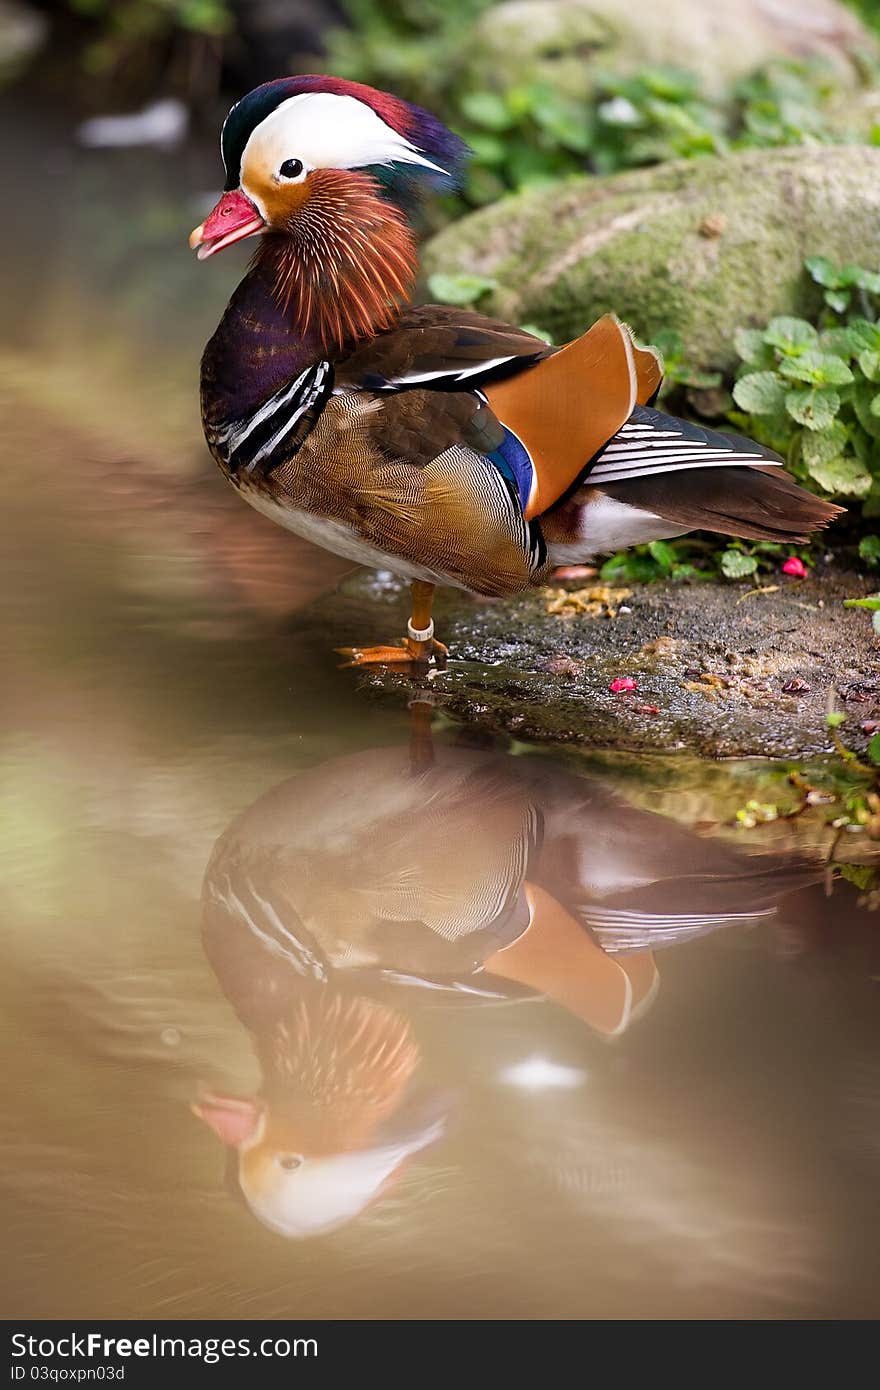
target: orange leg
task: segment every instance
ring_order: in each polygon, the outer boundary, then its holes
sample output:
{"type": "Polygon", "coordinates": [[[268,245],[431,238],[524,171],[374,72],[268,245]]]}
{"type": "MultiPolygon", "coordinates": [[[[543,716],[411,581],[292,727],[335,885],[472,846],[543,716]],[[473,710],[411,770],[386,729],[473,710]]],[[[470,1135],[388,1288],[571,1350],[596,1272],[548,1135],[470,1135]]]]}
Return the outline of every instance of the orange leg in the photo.
{"type": "Polygon", "coordinates": [[[412,616],[408,624],[408,634],[398,646],[353,647],[336,649],[339,654],[348,658],[346,665],[418,663],[426,663],[435,658],[439,667],[444,665],[449,650],[434,638],[434,627],[431,614],[436,585],[423,581],[413,581],[411,585],[412,599],[412,616]]]}
{"type": "Polygon", "coordinates": [[[410,719],[410,770],[415,776],[422,773],[434,765],[434,751],[432,734],[433,694],[430,690],[425,689],[420,691],[409,701],[410,719]]]}

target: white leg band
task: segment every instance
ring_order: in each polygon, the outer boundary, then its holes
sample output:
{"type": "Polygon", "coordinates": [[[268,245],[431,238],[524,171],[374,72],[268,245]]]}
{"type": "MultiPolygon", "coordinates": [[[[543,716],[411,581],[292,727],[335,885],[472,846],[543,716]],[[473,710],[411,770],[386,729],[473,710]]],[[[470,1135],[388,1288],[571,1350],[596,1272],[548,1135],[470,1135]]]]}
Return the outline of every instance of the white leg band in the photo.
{"type": "Polygon", "coordinates": [[[434,625],[433,620],[430,621],[428,627],[422,630],[417,629],[413,627],[411,620],[408,620],[407,627],[408,635],[413,641],[426,642],[433,638],[434,632],[434,625]]]}

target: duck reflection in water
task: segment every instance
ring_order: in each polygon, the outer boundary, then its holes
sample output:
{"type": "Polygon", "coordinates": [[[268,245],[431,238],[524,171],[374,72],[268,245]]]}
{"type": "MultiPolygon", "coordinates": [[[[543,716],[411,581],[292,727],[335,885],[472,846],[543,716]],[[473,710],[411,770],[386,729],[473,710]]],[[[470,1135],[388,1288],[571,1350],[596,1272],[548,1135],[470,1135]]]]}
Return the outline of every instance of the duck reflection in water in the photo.
{"type": "Polygon", "coordinates": [[[451,1094],[419,1087],[418,1006],[552,999],[605,1039],[619,1036],[651,1006],[660,984],[655,952],[724,926],[772,920],[784,896],[823,879],[822,863],[770,853],[757,856],[628,805],[600,782],[567,771],[545,758],[446,745],[432,752],[425,728],[409,747],[375,749],[337,758],[283,781],[243,812],[219,839],[206,872],[203,894],[204,947],[222,987],[251,1036],[263,1079],[257,1097],[208,1094],[193,1109],[229,1148],[236,1183],[255,1216],[287,1237],[317,1235],[349,1222],[390,1187],[413,1156],[435,1144],[448,1130],[451,1094]]]}

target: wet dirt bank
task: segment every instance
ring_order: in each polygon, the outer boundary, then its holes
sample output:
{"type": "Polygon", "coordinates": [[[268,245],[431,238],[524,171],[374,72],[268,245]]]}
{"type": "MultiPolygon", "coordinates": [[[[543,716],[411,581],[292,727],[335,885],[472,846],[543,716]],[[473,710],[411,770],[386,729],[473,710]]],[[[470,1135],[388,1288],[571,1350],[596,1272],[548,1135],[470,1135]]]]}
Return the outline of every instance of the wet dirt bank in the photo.
{"type": "MultiPolygon", "coordinates": [[[[545,588],[511,601],[481,601],[447,591],[439,595],[435,613],[438,633],[451,649],[449,666],[429,677],[434,700],[452,717],[527,741],[584,744],[629,751],[687,750],[707,757],[804,757],[831,750],[833,742],[825,719],[830,708],[847,716],[838,733],[848,748],[863,749],[880,714],[880,647],[866,612],[844,608],[844,600],[871,592],[867,578],[828,567],[801,581],[767,578],[757,587],[716,583],[634,585],[624,590],[589,581],[583,586],[545,588]],[[636,689],[614,692],[608,687],[628,677],[636,689]]],[[[404,587],[388,575],[361,573],[344,580],[337,592],[296,618],[297,630],[314,629],[314,640],[325,647],[384,642],[404,631],[408,597],[404,587]]],[[[412,675],[380,668],[357,673],[367,691],[402,694],[413,687],[412,675]]]]}

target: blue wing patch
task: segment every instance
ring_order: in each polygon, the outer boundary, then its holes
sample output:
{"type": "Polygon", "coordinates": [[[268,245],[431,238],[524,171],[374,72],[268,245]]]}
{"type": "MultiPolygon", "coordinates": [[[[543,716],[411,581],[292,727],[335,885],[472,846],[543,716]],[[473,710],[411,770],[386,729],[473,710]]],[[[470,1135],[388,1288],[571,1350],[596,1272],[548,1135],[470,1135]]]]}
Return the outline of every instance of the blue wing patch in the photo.
{"type": "Polygon", "coordinates": [[[501,423],[504,430],[504,438],[501,444],[487,456],[503,476],[516,490],[519,497],[521,507],[525,509],[531,493],[534,476],[534,466],[530,455],[518,436],[501,423]]]}

